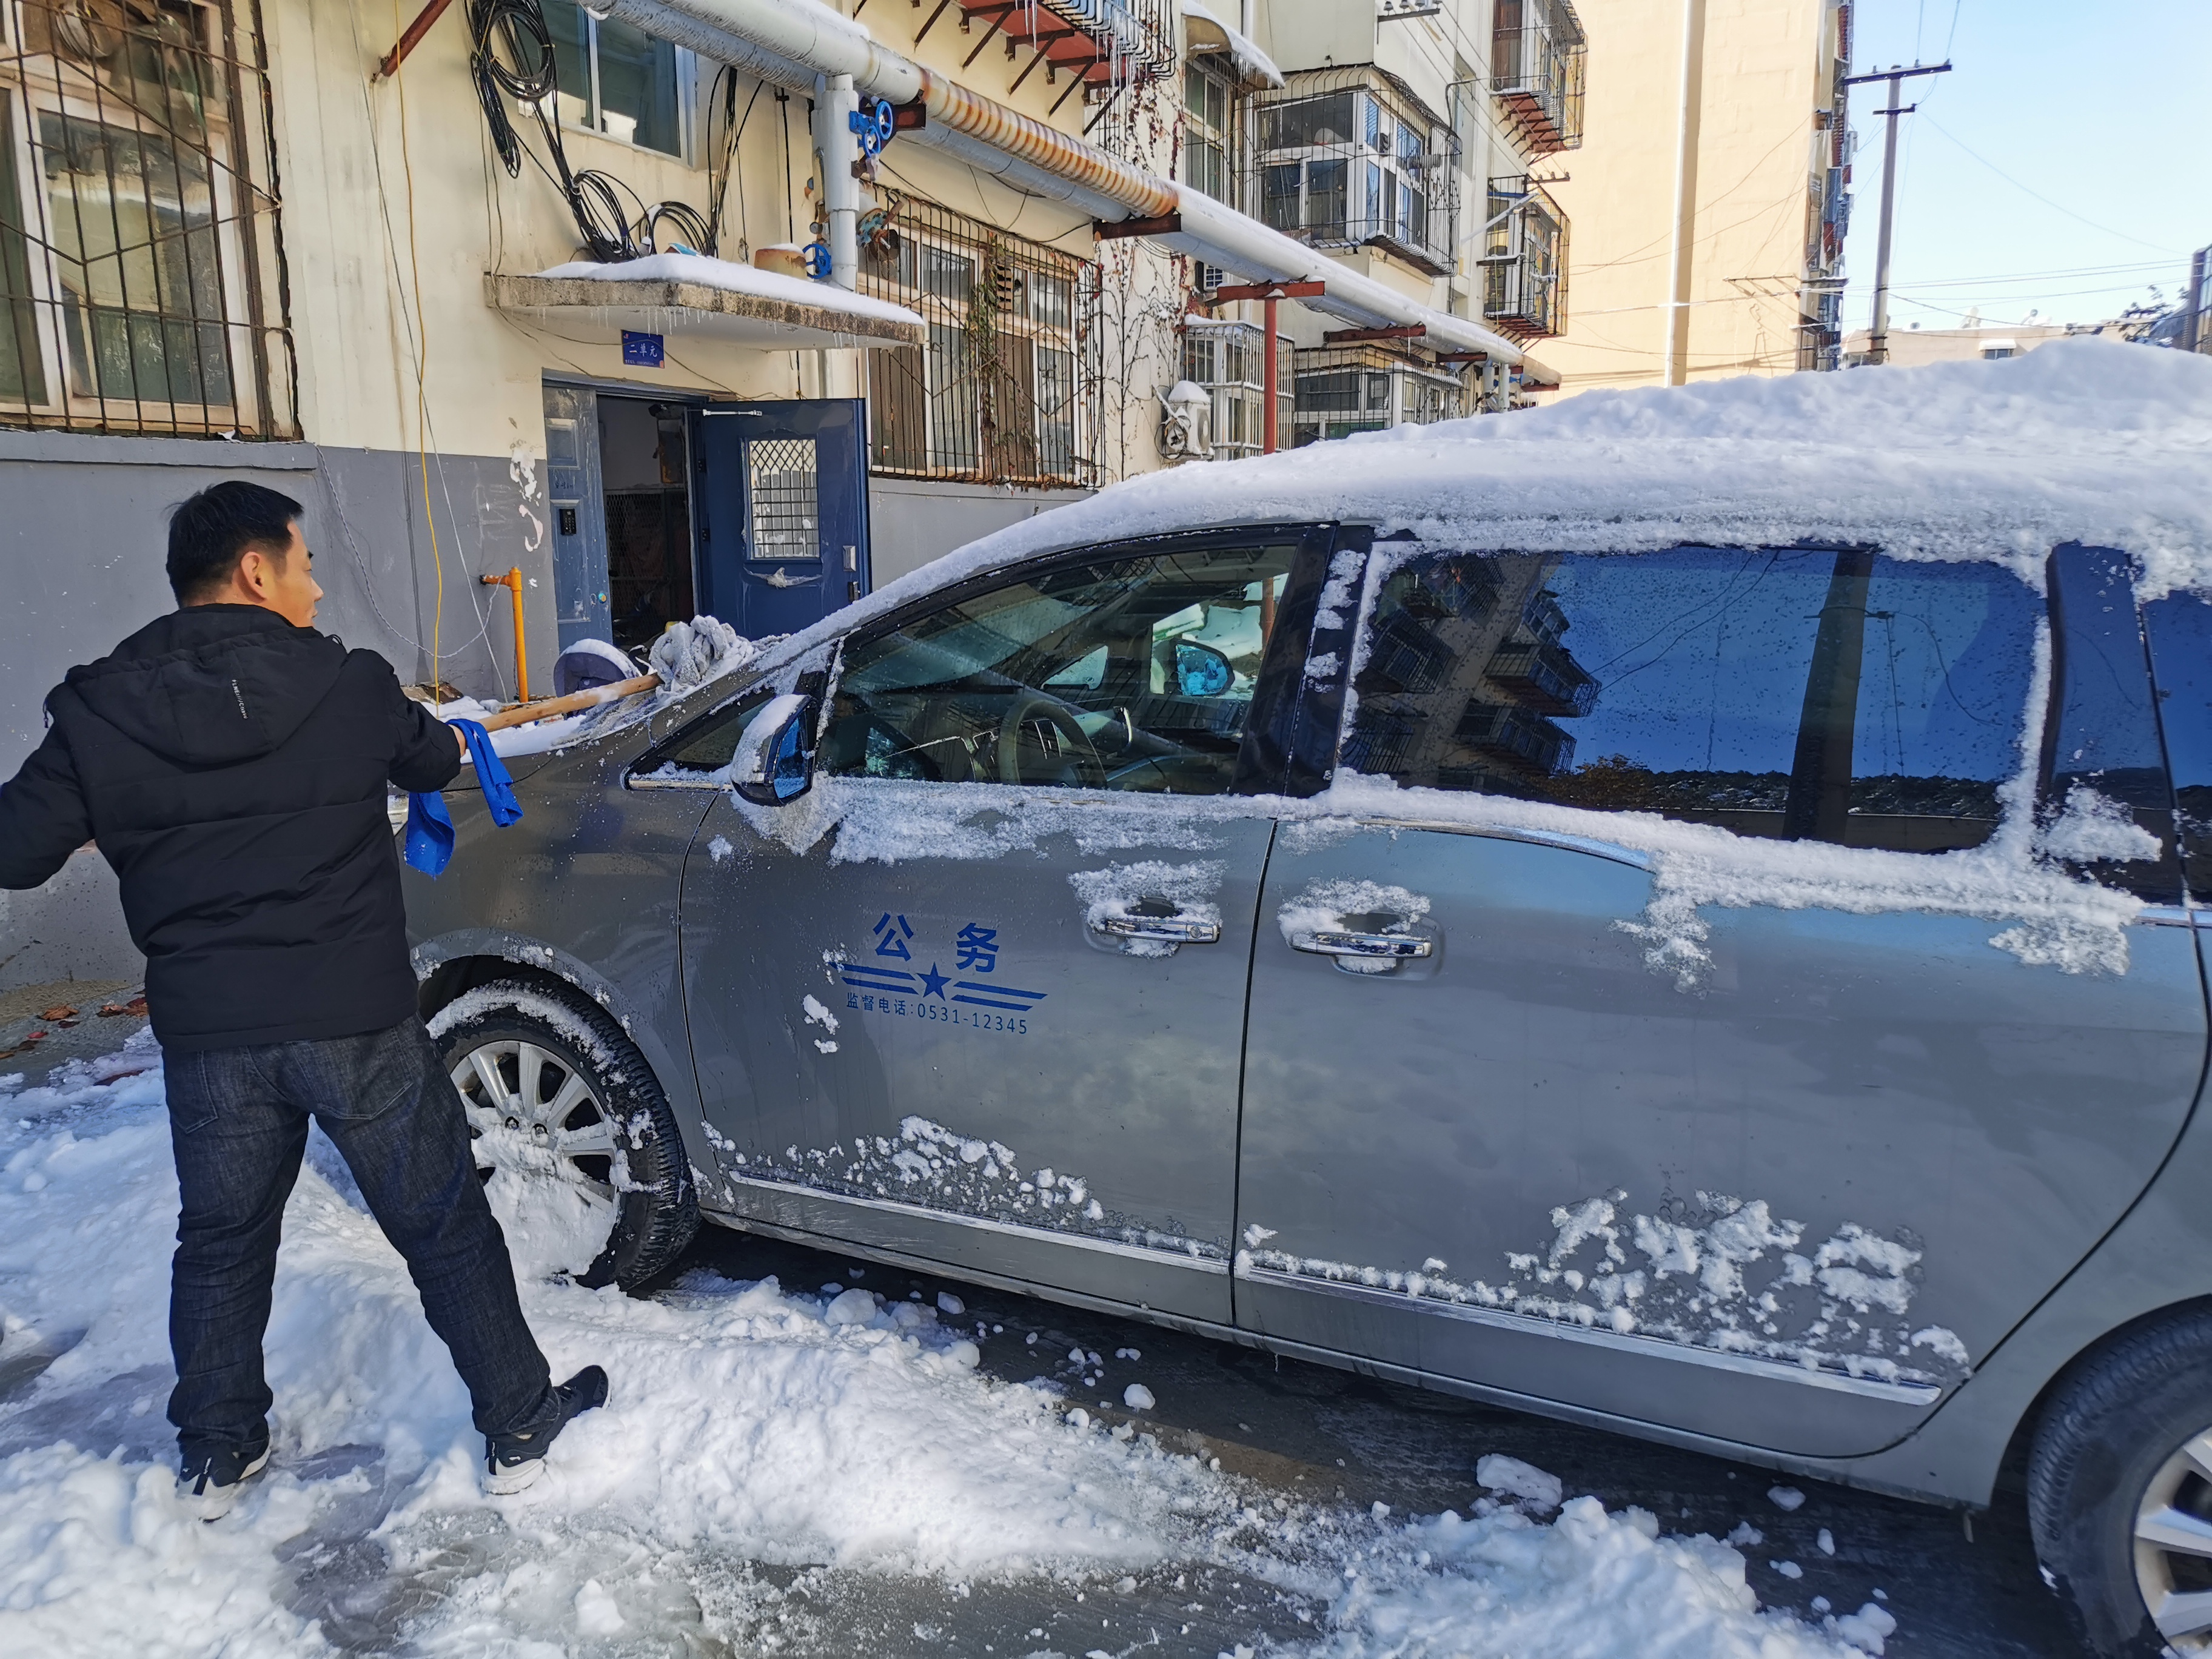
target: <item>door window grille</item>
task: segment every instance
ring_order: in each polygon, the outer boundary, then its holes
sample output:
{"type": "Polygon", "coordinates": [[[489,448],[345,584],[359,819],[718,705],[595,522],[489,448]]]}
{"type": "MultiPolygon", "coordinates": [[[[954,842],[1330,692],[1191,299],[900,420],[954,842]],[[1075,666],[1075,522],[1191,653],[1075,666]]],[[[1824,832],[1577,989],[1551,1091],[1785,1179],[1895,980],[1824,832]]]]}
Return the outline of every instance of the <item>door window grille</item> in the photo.
{"type": "Polygon", "coordinates": [[[750,522],[750,557],[756,561],[817,560],[820,556],[819,524],[817,495],[817,443],[813,438],[781,438],[753,441],[746,447],[746,471],[750,522]]]}
{"type": "Polygon", "coordinates": [[[915,198],[892,194],[883,217],[864,222],[860,289],[920,312],[927,325],[927,344],[870,352],[870,462],[875,473],[1036,485],[1082,485],[1096,481],[1085,400],[1096,385],[1096,265],[915,198]]]}
{"type": "Polygon", "coordinates": [[[294,351],[287,319],[265,49],[250,19],[232,4],[158,0],[131,6],[74,0],[15,0],[0,9],[0,422],[150,434],[284,438],[297,436],[294,351]]]}

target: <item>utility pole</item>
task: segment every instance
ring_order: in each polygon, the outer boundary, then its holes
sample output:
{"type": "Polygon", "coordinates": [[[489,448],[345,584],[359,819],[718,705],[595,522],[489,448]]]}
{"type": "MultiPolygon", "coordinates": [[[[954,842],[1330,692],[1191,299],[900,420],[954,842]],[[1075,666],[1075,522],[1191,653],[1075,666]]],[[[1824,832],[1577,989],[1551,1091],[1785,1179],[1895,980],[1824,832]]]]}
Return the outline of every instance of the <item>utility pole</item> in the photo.
{"type": "Polygon", "coordinates": [[[1886,117],[1886,134],[1874,307],[1866,357],[1869,364],[1882,364],[1887,361],[1888,307],[1894,196],[1896,149],[1899,118],[1918,106],[1900,106],[1901,82],[1910,77],[1949,72],[1953,66],[1948,62],[1937,65],[1893,66],[1892,70],[1846,78],[1846,87],[1887,80],[1888,86],[1888,107],[1875,112],[1886,117]]]}
{"type": "Polygon", "coordinates": [[[2212,247],[2198,249],[2192,257],[2191,272],[2185,294],[2180,349],[2193,353],[2198,350],[2200,340],[2200,318],[2204,290],[2204,281],[2208,255],[2212,255],[2212,247]]]}

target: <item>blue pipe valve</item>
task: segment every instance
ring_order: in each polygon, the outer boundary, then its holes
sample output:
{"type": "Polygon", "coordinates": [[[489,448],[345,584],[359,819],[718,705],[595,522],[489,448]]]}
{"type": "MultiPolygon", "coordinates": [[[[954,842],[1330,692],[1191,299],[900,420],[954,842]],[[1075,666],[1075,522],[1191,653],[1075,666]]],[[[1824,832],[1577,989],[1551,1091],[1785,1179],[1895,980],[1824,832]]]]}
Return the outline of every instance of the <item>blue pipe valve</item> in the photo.
{"type": "Polygon", "coordinates": [[[848,113],[848,128],[858,136],[863,151],[869,156],[878,155],[892,141],[896,130],[896,118],[893,107],[887,100],[877,99],[872,109],[858,110],[848,113]]]}

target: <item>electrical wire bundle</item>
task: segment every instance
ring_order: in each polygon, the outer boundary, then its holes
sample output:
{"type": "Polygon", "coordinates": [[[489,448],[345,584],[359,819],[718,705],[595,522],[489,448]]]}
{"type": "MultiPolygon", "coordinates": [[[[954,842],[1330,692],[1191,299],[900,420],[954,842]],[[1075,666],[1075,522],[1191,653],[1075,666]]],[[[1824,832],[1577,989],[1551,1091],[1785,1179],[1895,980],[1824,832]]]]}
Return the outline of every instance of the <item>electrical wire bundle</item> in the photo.
{"type": "Polygon", "coordinates": [[[566,201],[587,252],[599,263],[621,263],[665,251],[717,255],[724,196],[732,173],[742,122],[733,120],[737,84],[734,71],[725,67],[716,85],[726,107],[725,129],[728,135],[720,167],[708,170],[715,203],[710,217],[680,200],[647,204],[627,184],[604,171],[572,168],[565,154],[558,114],[558,73],[554,43],[538,0],[468,0],[471,76],[497,153],[509,177],[520,177],[525,155],[547,176],[566,201]],[[523,143],[508,113],[509,97],[532,112],[553,164],[550,168],[523,143]],[[665,249],[659,240],[664,226],[676,233],[665,249]],[[634,216],[624,205],[624,197],[637,209],[634,216]]]}

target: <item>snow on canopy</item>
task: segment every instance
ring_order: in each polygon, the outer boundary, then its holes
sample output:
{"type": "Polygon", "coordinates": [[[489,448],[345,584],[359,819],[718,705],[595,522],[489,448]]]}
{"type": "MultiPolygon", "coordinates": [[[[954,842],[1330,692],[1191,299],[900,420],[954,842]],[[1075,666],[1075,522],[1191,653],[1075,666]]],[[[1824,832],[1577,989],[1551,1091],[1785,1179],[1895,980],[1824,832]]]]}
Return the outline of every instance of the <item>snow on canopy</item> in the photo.
{"type": "Polygon", "coordinates": [[[808,635],[825,636],[952,580],[1039,552],[1182,530],[1255,523],[1344,520],[1477,550],[1634,551],[1680,544],[1767,545],[1812,541],[1869,544],[1901,557],[2005,562],[2040,586],[2040,563],[2054,545],[2069,541],[2123,547],[2145,561],[2144,596],[2212,582],[2212,358],[2087,337],[2058,342],[2014,359],[1703,381],[1682,387],[1588,392],[1541,409],[1364,434],[1269,457],[1186,465],[1143,475],[995,533],[890,585],[808,635]]]}

